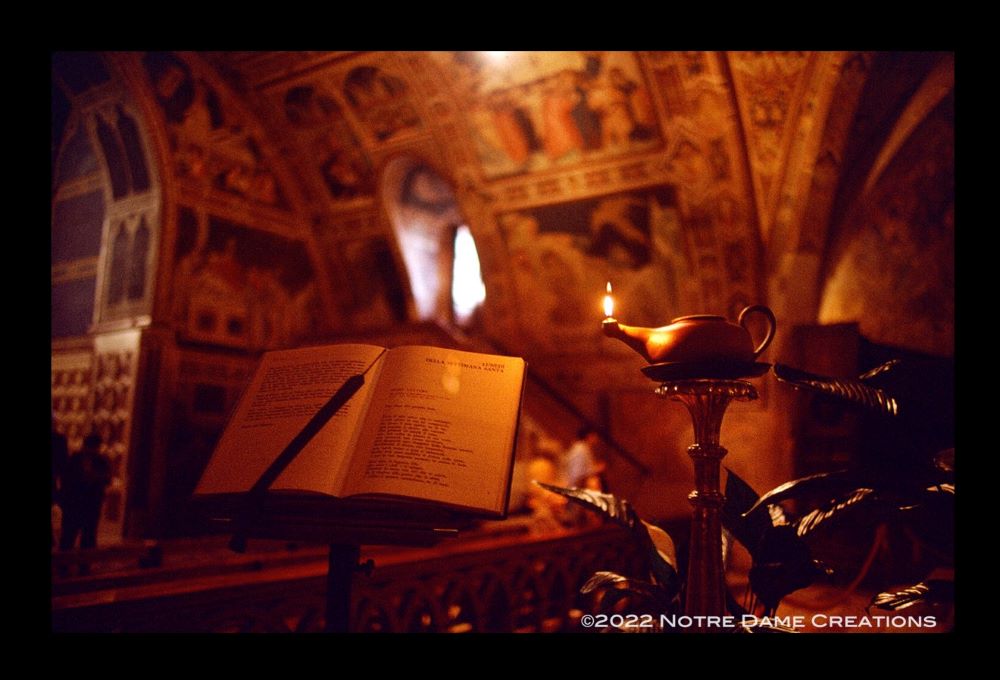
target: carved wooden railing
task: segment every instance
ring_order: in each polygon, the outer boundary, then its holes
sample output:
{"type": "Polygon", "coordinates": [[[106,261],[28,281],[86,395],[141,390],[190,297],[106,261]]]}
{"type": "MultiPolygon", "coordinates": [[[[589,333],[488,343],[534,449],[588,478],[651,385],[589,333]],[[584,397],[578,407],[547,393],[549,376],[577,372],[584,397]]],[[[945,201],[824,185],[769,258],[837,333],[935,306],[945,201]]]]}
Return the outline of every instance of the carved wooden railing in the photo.
{"type": "MultiPolygon", "coordinates": [[[[511,535],[449,541],[434,548],[375,552],[376,568],[372,576],[357,575],[352,600],[352,631],[365,632],[539,632],[584,630],[577,624],[581,614],[595,611],[590,596],[580,595],[579,588],[595,570],[611,570],[635,574],[642,561],[624,530],[611,525],[586,530],[564,531],[543,536],[511,535]]],[[[318,550],[314,561],[263,569],[255,573],[213,574],[54,597],[52,616],[53,631],[148,632],[310,632],[323,630],[326,558],[318,550]]],[[[362,549],[362,560],[369,556],[369,550],[362,549]]]]}

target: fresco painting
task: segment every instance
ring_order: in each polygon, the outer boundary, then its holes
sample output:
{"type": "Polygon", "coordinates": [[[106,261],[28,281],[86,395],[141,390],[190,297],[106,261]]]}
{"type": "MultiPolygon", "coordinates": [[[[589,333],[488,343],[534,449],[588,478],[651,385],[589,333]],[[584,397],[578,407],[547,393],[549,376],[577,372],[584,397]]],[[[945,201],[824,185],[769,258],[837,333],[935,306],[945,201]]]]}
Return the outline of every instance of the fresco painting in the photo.
{"type": "Polygon", "coordinates": [[[342,93],[352,110],[377,142],[384,142],[397,139],[421,127],[421,122],[410,96],[410,88],[402,78],[389,73],[378,67],[367,65],[362,65],[351,69],[346,75],[343,82],[342,93]]]}
{"type": "Polygon", "coordinates": [[[293,86],[281,93],[278,102],[286,119],[292,126],[301,145],[310,150],[310,156],[319,159],[319,170],[330,200],[334,202],[343,202],[362,197],[373,196],[375,189],[374,175],[371,162],[360,141],[345,118],[342,107],[332,93],[318,81],[293,86]]]}
{"type": "MultiPolygon", "coordinates": [[[[195,341],[249,349],[270,349],[289,346],[307,340],[324,327],[313,269],[304,243],[210,217],[206,234],[181,234],[175,256],[173,313],[181,335],[195,341]]],[[[188,232],[198,228],[186,222],[179,229],[188,232]]]]}
{"type": "Polygon", "coordinates": [[[433,53],[445,69],[454,76],[454,84],[471,103],[466,112],[466,119],[484,175],[493,178],[544,170],[654,148],[662,142],[656,116],[645,80],[632,53],[595,51],[591,52],[509,52],[494,59],[481,52],[433,53]]]}
{"type": "Polygon", "coordinates": [[[614,286],[619,319],[635,325],[660,325],[681,314],[698,296],[698,285],[690,273],[690,259],[680,220],[674,187],[658,186],[653,188],[615,193],[567,203],[541,206],[500,214],[499,223],[514,264],[513,271],[530,334],[553,351],[563,342],[599,334],[600,305],[606,281],[611,280],[614,286]]]}

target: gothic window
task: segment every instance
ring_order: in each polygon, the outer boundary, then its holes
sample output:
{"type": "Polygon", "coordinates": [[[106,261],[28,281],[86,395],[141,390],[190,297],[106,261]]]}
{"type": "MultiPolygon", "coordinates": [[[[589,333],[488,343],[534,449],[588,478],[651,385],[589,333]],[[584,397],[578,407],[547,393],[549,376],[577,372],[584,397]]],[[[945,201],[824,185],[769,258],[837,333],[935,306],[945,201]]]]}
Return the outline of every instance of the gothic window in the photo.
{"type": "Polygon", "coordinates": [[[113,243],[111,257],[111,265],[109,271],[109,280],[107,288],[109,304],[116,304],[122,301],[125,296],[127,265],[129,257],[129,234],[126,226],[123,221],[117,227],[113,243]]]}
{"type": "Polygon", "coordinates": [[[150,241],[150,231],[146,223],[146,217],[142,217],[134,236],[129,266],[129,279],[127,295],[129,300],[141,300],[145,291],[146,267],[150,241]]]}

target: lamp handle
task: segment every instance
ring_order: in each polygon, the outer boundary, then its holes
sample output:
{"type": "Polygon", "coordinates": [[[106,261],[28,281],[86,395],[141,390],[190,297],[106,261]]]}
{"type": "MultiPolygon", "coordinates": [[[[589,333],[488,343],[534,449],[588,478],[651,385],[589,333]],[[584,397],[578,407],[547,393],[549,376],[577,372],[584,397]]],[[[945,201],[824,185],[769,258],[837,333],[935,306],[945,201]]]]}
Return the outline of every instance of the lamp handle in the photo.
{"type": "Polygon", "coordinates": [[[768,321],[768,330],[765,337],[758,347],[753,351],[754,360],[767,348],[773,339],[776,329],[776,319],[773,313],[767,306],[758,304],[744,308],[739,315],[738,322],[749,334],[749,331],[744,324],[745,317],[755,312],[765,315],[768,321]]]}

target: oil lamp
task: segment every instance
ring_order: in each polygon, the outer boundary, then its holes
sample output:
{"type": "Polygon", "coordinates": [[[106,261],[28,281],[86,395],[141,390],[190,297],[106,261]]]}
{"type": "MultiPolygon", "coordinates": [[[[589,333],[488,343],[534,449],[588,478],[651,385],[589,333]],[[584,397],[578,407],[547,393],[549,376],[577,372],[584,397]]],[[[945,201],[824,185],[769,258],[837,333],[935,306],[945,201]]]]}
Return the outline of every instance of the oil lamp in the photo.
{"type": "Polygon", "coordinates": [[[755,361],[775,337],[776,321],[772,311],[763,305],[747,306],[734,325],[721,316],[701,314],[678,317],[665,327],[649,328],[623,324],[613,317],[614,304],[609,281],[604,301],[603,335],[622,341],[648,361],[641,371],[659,384],[655,391],[658,396],[684,403],[692,419],[695,441],[687,450],[694,466],[695,490],[688,495],[693,511],[684,613],[693,616],[726,616],[726,605],[720,515],[725,499],[720,489],[720,462],[728,451],[719,444],[722,419],[731,401],[747,401],[759,398],[756,389],[747,379],[763,375],[771,365],[755,361]],[[765,336],[757,346],[744,322],[752,314],[762,314],[769,324],[765,336]]]}

